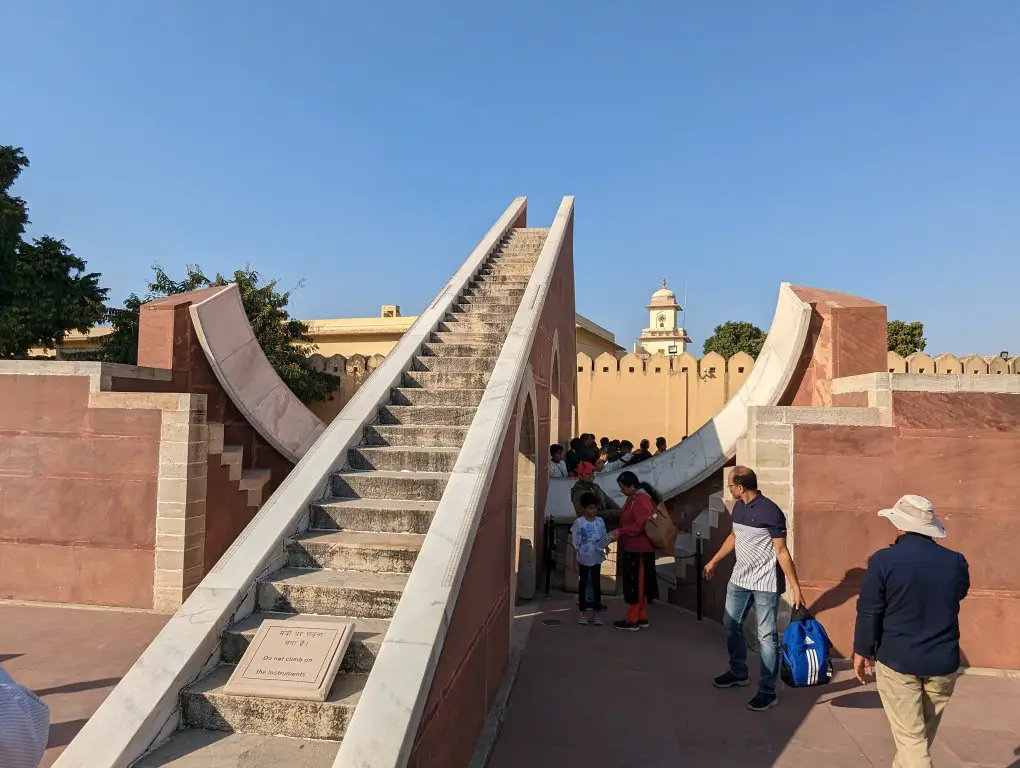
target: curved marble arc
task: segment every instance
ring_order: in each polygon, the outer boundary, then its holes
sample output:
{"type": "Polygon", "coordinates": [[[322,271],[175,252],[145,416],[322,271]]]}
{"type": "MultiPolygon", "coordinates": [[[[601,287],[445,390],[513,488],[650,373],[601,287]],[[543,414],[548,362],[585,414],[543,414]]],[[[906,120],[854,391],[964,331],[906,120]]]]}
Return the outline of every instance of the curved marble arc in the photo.
{"type": "MultiPolygon", "coordinates": [[[[668,499],[689,489],[723,467],[736,453],[737,441],[745,434],[747,409],[751,406],[775,406],[792,380],[807,341],[812,307],[797,295],[788,282],[781,285],[774,316],[764,346],[743,386],[723,407],[719,413],[680,444],[632,468],[639,478],[650,483],[668,499]]],[[[575,479],[550,479],[547,515],[574,517],[568,493],[575,479]]],[[[608,494],[622,503],[623,499],[616,482],[619,471],[598,475],[598,483],[608,494]]]]}
{"type": "Polygon", "coordinates": [[[296,464],[304,455],[327,426],[300,401],[278,375],[258,344],[244,310],[237,284],[230,284],[204,300],[189,307],[195,330],[213,372],[235,406],[264,439],[285,457],[296,464]]]}

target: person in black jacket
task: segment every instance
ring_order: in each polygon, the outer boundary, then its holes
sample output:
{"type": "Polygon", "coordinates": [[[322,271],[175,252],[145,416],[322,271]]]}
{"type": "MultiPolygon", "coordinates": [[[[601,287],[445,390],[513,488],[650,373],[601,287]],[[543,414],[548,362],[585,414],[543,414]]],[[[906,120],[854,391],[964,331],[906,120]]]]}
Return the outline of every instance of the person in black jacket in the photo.
{"type": "Polygon", "coordinates": [[[930,749],[945,707],[954,690],[960,659],[959,609],[970,587],[969,566],[963,555],[935,543],[947,535],[928,498],[906,494],[891,508],[877,513],[890,520],[899,532],[894,544],[870,557],[858,600],[854,644],[854,673],[863,684],[873,673],[897,748],[894,768],[931,768],[930,749]]]}

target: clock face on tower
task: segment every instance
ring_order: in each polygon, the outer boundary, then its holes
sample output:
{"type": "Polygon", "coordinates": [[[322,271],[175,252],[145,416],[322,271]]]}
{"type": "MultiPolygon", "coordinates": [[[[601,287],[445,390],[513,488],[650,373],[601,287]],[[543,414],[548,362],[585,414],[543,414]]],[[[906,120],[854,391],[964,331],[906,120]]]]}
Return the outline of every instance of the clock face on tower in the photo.
{"type": "Polygon", "coordinates": [[[658,328],[662,329],[665,328],[666,319],[666,315],[663,313],[661,313],[657,316],[658,328]]]}

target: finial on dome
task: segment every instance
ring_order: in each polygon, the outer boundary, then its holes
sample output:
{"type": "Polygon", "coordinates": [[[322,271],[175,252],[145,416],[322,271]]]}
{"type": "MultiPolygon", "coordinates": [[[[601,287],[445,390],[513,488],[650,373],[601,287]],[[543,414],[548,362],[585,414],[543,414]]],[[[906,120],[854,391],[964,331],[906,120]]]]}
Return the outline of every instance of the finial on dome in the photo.
{"type": "Polygon", "coordinates": [[[667,282],[665,278],[663,278],[662,281],[662,288],[666,288],[667,286],[667,282]]]}

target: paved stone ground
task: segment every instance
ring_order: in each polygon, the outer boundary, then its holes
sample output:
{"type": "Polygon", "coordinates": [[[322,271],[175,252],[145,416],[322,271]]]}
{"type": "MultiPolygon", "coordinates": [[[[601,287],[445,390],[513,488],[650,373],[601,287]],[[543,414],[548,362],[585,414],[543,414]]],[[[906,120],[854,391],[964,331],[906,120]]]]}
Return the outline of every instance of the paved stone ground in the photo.
{"type": "MultiPolygon", "coordinates": [[[[754,687],[716,691],[709,680],[727,668],[725,645],[718,625],[702,622],[670,606],[655,604],[650,610],[651,630],[631,634],[607,627],[577,626],[573,604],[561,598],[542,603],[542,615],[536,616],[488,768],[561,768],[564,764],[604,768],[701,768],[778,766],[782,768],[862,768],[891,765],[895,748],[874,685],[862,686],[845,671],[830,685],[814,689],[781,689],[779,706],[763,714],[745,709],[754,687]],[[560,626],[544,625],[546,619],[562,619],[560,626]]],[[[934,763],[940,768],[1020,768],[1020,680],[965,674],[949,704],[933,750],[934,763]]],[[[611,604],[608,618],[621,618],[623,605],[611,604]]]]}
{"type": "Polygon", "coordinates": [[[168,620],[167,615],[101,609],[30,605],[0,602],[0,663],[17,682],[34,690],[50,708],[51,722],[48,748],[41,764],[42,768],[47,768],[77,733],[168,620]]]}

